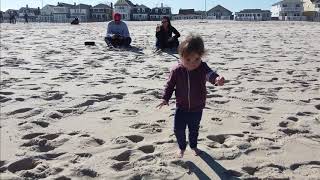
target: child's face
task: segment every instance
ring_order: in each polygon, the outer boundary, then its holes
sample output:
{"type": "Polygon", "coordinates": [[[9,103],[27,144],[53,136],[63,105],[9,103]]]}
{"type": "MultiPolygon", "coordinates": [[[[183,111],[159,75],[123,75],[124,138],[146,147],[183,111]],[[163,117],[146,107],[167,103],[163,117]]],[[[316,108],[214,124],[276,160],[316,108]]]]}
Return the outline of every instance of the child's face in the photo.
{"type": "Polygon", "coordinates": [[[201,63],[201,56],[199,54],[195,53],[191,53],[191,54],[183,56],[181,59],[181,62],[184,67],[188,70],[190,71],[195,69],[199,67],[201,63]]]}

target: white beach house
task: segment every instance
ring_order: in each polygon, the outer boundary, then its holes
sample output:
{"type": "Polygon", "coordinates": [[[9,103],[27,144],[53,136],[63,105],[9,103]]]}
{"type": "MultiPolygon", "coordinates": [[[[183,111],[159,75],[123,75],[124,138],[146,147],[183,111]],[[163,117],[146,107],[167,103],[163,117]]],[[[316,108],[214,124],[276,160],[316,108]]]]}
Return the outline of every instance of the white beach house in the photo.
{"type": "Polygon", "coordinates": [[[134,4],[129,0],[118,0],[114,5],[114,13],[117,13],[121,14],[122,18],[122,20],[131,20],[131,12],[134,7],[134,4]]]}
{"type": "Polygon", "coordinates": [[[243,10],[235,13],[235,17],[234,20],[239,21],[266,21],[271,20],[271,12],[269,10],[253,9],[245,9],[243,10]]]}
{"type": "Polygon", "coordinates": [[[283,0],[272,5],[271,11],[272,13],[272,18],[275,19],[287,21],[301,21],[306,19],[305,16],[303,16],[304,9],[303,2],[302,0],[283,0]]]}

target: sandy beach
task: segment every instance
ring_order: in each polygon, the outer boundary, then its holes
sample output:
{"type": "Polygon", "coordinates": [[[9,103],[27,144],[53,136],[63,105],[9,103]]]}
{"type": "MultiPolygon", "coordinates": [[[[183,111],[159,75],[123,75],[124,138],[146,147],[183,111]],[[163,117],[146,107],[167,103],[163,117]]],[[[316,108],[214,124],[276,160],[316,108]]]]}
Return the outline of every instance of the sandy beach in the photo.
{"type": "Polygon", "coordinates": [[[227,79],[225,86],[217,87],[207,84],[207,104],[202,117],[199,138],[199,148],[204,152],[199,156],[193,156],[188,146],[184,159],[175,158],[178,149],[173,130],[173,118],[175,107],[175,97],[171,99],[169,108],[155,109],[161,101],[162,91],[172,66],[178,63],[178,54],[168,52],[154,53],[155,29],[158,22],[127,22],[133,40],[131,49],[108,49],[103,41],[106,31],[106,23],[92,23],[79,25],[35,23],[25,24],[1,24],[1,87],[0,94],[1,110],[0,179],[55,179],[59,180],[78,179],[191,179],[320,179],[320,27],[319,23],[301,22],[256,22],[210,21],[203,23],[196,21],[172,21],[173,25],[181,34],[180,42],[190,33],[200,34],[204,39],[208,54],[202,59],[227,79]],[[84,41],[95,41],[96,46],[85,46],[84,41]]]}

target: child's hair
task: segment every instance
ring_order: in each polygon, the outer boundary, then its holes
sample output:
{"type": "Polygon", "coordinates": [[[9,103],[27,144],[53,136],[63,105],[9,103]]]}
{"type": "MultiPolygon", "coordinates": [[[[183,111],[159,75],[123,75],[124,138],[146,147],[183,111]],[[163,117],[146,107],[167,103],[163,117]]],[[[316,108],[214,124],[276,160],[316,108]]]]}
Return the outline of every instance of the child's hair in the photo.
{"type": "Polygon", "coordinates": [[[192,34],[188,36],[187,37],[179,46],[178,50],[179,54],[181,57],[185,57],[193,53],[195,53],[201,56],[203,56],[206,52],[205,47],[204,49],[204,44],[203,40],[200,35],[194,35],[192,34]]]}

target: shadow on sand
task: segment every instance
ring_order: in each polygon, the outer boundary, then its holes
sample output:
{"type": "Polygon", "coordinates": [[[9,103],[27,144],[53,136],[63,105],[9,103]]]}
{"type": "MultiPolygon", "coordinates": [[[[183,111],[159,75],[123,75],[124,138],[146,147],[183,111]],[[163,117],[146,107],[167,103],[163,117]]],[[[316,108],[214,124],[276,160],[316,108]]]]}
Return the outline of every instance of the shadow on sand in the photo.
{"type": "MultiPolygon", "coordinates": [[[[203,151],[202,152],[199,156],[217,175],[221,180],[241,180],[237,177],[240,177],[242,174],[239,172],[232,170],[228,170],[226,169],[213,159],[210,155],[203,151]]],[[[205,174],[197,165],[190,161],[187,161],[187,163],[189,167],[189,173],[195,173],[195,174],[199,179],[204,180],[211,180],[212,178],[205,174]]]]}

